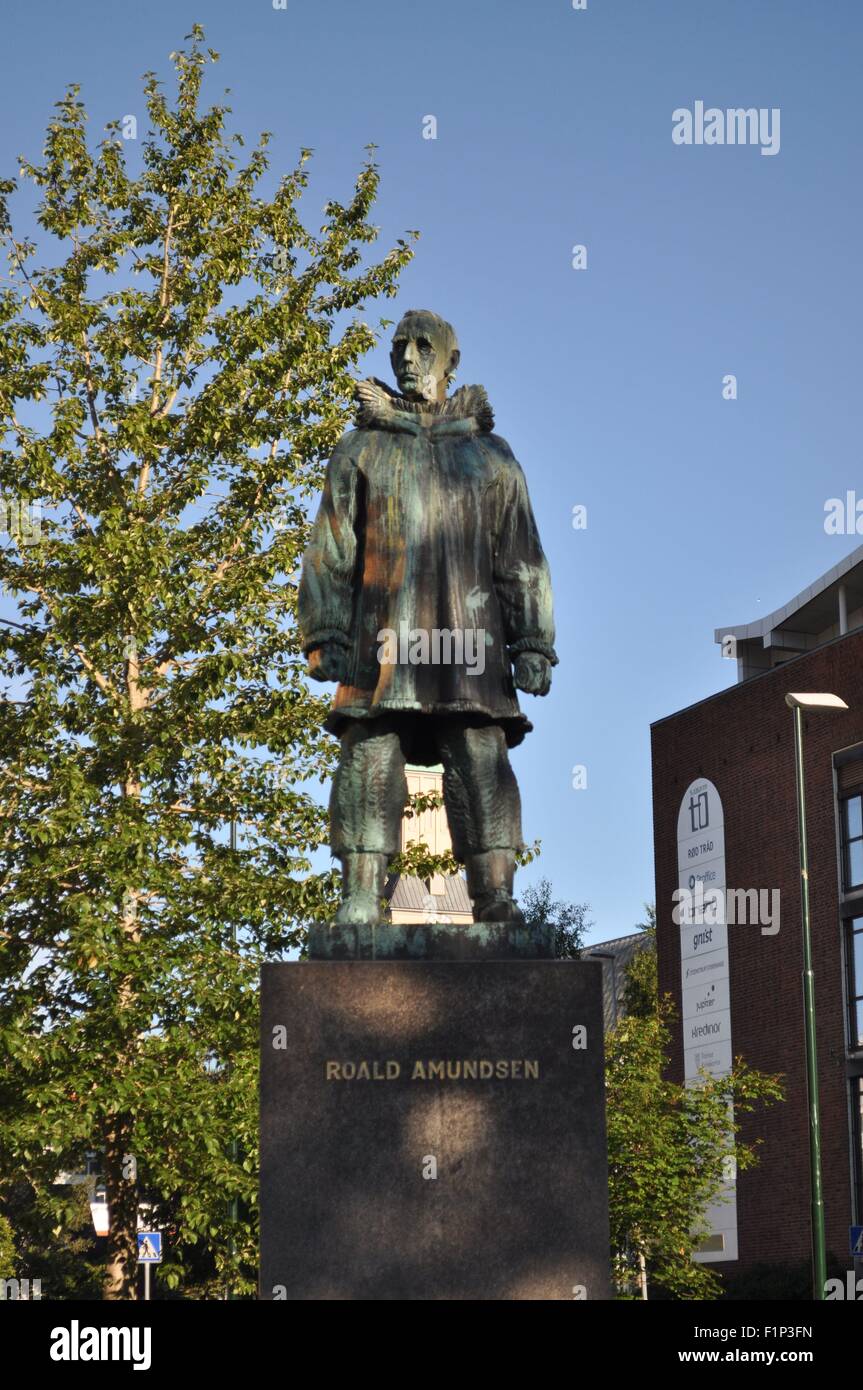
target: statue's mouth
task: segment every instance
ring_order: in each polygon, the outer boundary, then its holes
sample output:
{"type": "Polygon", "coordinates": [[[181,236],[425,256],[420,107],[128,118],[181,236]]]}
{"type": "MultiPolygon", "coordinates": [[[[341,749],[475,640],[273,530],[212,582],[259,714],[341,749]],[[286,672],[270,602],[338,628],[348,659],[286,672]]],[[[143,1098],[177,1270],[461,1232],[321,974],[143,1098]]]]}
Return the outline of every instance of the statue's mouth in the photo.
{"type": "Polygon", "coordinates": [[[422,395],[422,380],[419,374],[413,373],[405,373],[398,377],[398,383],[400,391],[403,395],[414,396],[422,395]]]}

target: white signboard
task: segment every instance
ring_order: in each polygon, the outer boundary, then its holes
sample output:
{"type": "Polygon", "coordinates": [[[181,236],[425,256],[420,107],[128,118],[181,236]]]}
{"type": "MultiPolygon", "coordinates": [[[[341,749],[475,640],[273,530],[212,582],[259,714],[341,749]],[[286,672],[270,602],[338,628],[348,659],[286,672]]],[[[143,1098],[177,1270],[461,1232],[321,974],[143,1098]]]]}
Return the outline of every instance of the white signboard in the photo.
{"type": "MultiPolygon", "coordinates": [[[[724,819],[721,800],[713,783],[705,778],[693,781],[682,798],[678,819],[678,887],[694,896],[688,910],[685,902],[678,906],[681,951],[682,1019],[685,1081],[696,1085],[700,1069],[717,1077],[728,1073],[732,1066],[729,949],[728,931],[722,906],[726,885],[724,819]]],[[[730,1173],[717,1202],[707,1213],[712,1234],[694,1258],[702,1262],[732,1261],[738,1258],[736,1183],[730,1173]]]]}

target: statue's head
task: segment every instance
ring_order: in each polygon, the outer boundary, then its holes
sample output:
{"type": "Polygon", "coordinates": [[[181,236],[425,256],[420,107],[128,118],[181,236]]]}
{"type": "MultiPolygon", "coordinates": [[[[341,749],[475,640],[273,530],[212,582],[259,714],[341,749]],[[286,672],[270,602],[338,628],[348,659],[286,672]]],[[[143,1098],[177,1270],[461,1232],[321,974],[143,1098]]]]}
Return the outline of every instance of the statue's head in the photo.
{"type": "Polygon", "coordinates": [[[434,312],[423,310],[409,310],[402,318],[394,332],[390,360],[399,388],[403,395],[412,400],[443,401],[461,355],[453,327],[434,312]]]}

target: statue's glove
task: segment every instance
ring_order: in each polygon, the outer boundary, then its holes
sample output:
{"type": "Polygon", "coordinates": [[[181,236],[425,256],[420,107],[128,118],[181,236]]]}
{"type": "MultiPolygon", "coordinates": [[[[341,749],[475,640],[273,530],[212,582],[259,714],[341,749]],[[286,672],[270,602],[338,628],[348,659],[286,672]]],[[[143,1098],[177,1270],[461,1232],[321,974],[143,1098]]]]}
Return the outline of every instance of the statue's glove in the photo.
{"type": "Polygon", "coordinates": [[[525,651],[517,655],[514,667],[514,679],[517,689],[529,694],[544,696],[548,694],[551,686],[552,665],[548,658],[538,653],[525,651]]]}
{"type": "Polygon", "coordinates": [[[340,642],[325,642],[309,651],[307,673],[310,678],[323,682],[335,681],[340,683],[345,680],[347,672],[347,655],[346,648],[340,642]]]}

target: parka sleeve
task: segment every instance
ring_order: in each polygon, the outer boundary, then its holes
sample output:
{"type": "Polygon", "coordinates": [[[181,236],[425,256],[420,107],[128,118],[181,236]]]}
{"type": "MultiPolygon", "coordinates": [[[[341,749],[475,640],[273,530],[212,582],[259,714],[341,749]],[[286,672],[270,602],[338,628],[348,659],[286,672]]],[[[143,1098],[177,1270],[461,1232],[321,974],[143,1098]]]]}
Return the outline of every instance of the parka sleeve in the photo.
{"type": "Polygon", "coordinates": [[[349,447],[350,434],[340,440],[329,461],[320,505],[304,557],[298,597],[298,620],[304,654],[327,641],[349,645],[353,606],[357,547],[356,524],[359,475],[349,447]]]}
{"type": "Polygon", "coordinates": [[[504,621],[505,636],[512,660],[523,651],[544,655],[554,666],[559,662],[554,647],[555,635],[550,572],[541,544],[522,469],[506,446],[507,458],[497,482],[497,520],[493,578],[504,621]]]}

